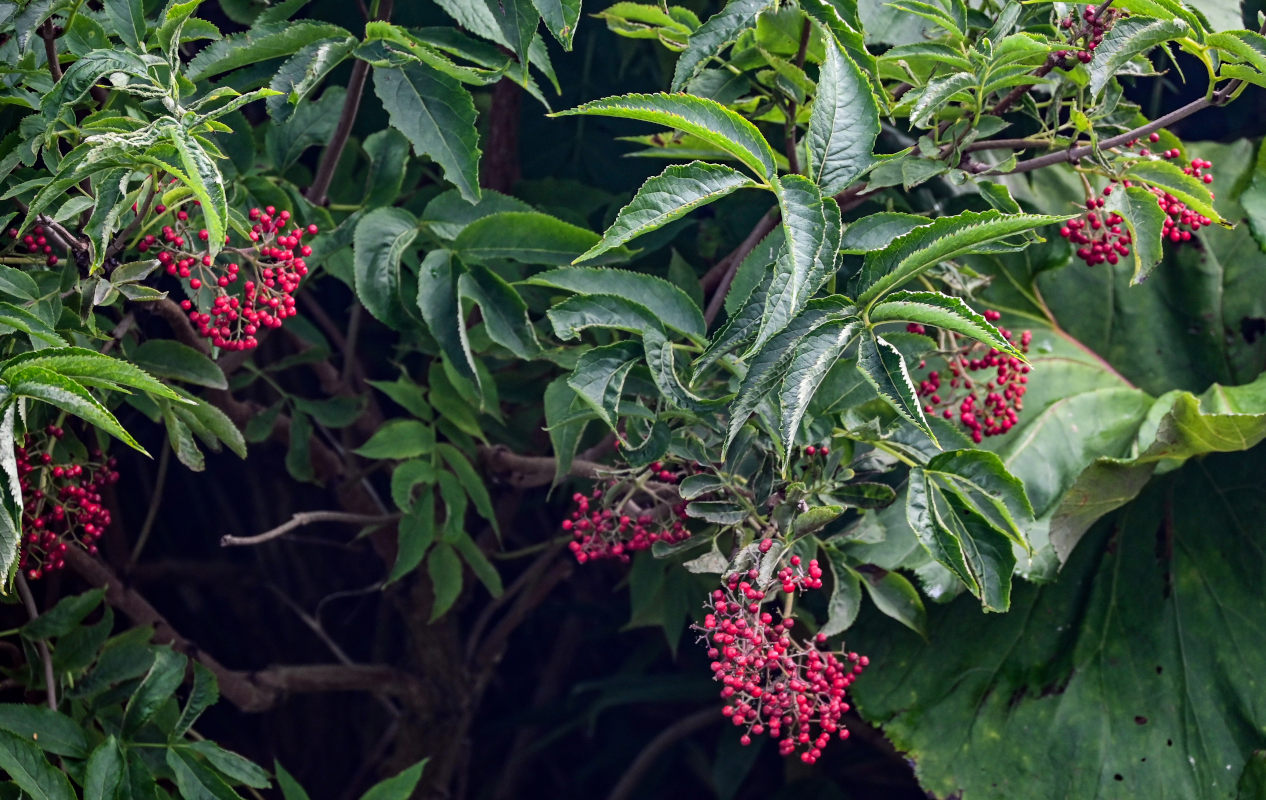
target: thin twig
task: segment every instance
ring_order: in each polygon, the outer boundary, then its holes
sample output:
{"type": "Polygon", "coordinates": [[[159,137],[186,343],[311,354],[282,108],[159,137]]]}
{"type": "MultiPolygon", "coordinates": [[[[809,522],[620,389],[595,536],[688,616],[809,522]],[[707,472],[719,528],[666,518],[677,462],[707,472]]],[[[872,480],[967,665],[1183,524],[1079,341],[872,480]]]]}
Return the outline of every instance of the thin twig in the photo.
{"type": "Polygon", "coordinates": [[[130,556],[129,565],[135,565],[155,525],[164,492],[171,456],[172,447],[162,447],[158,465],[154,488],[143,524],[130,556]]]}
{"type": "MultiPolygon", "coordinates": [[[[321,156],[313,182],[306,193],[307,201],[322,207],[327,201],[329,188],[356,119],[370,65],[365,60],[357,60],[353,66],[346,91],[345,100],[335,130],[321,156]]],[[[384,21],[390,18],[394,0],[382,0],[375,19],[384,21]]]]}
{"type": "MultiPolygon", "coordinates": [[[[50,652],[46,642],[42,639],[37,639],[35,643],[37,650],[43,664],[43,668],[46,685],[46,698],[48,707],[52,710],[57,711],[56,684],[54,670],[50,652]]],[[[24,575],[19,570],[16,574],[16,583],[19,595],[31,621],[35,621],[40,615],[35,600],[24,575]]]]}
{"type": "Polygon", "coordinates": [[[372,515],[335,511],[296,512],[288,522],[257,535],[241,537],[229,535],[222,536],[220,541],[221,547],[255,545],[278,538],[297,528],[320,522],[335,522],[359,525],[379,525],[398,520],[399,514],[372,515]]]}
{"type": "Polygon", "coordinates": [[[709,707],[679,720],[663,730],[645,746],[621,777],[619,781],[608,796],[608,800],[627,800],[633,796],[639,782],[644,774],[665,751],[682,739],[710,725],[715,724],[723,719],[722,715],[714,708],[709,707]]]}

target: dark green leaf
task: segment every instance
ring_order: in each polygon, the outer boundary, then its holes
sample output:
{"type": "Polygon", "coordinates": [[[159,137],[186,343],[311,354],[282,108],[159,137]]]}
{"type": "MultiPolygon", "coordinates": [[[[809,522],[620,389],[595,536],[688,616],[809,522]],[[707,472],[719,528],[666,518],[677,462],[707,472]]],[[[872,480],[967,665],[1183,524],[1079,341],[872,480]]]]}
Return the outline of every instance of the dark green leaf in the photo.
{"type": "Polygon", "coordinates": [[[385,583],[390,584],[410,573],[420,564],[430,546],[434,542],[436,533],[435,518],[435,493],[428,489],[413,506],[402,517],[399,523],[396,560],[385,583]]]}
{"type": "Polygon", "coordinates": [[[339,26],[327,23],[302,20],[297,22],[276,22],[262,25],[245,32],[228,36],[203,48],[193,60],[188,63],[186,75],[193,82],[260,61],[289,56],[310,43],[324,39],[350,37],[349,32],[339,26]]]}
{"type": "Polygon", "coordinates": [[[758,14],[771,5],[771,0],[728,0],[725,7],[707,21],[690,35],[686,49],[679,58],[673,75],[672,86],[673,91],[681,91],[713,57],[719,56],[722,50],[737,39],[741,33],[753,27],[758,14]]]}
{"type": "Polygon", "coordinates": [[[861,70],[833,39],[828,39],[807,135],[807,152],[810,160],[806,172],[819,186],[823,195],[835,195],[847,188],[873,163],[872,149],[879,130],[878,109],[870,84],[861,70]]]}
{"type": "Polygon", "coordinates": [[[418,308],[432,335],[438,343],[449,364],[462,376],[475,381],[479,381],[467,337],[467,332],[457,292],[460,266],[454,264],[451,251],[445,250],[433,250],[426,255],[419,269],[418,278],[418,308]]]}
{"type": "Polygon", "coordinates": [[[585,403],[589,405],[612,430],[616,429],[619,402],[627,375],[641,354],[641,349],[635,342],[621,342],[588,350],[579,359],[567,383],[585,403]]]}
{"type": "Polygon", "coordinates": [[[1134,58],[1166,42],[1191,34],[1191,29],[1186,23],[1174,18],[1162,19],[1143,17],[1129,17],[1116,21],[1099,44],[1089,65],[1090,79],[1090,90],[1097,96],[1115,76],[1134,58]]]}
{"type": "Polygon", "coordinates": [[[818,633],[834,636],[848,629],[853,623],[860,611],[862,596],[860,577],[847,564],[843,556],[833,549],[828,548],[827,552],[832,570],[833,580],[832,594],[828,603],[828,617],[818,633]]]}
{"type": "Polygon", "coordinates": [[[857,368],[883,399],[889,403],[900,415],[920,429],[935,441],[935,436],[929,426],[905,361],[898,349],[868,328],[859,339],[857,368]]]}
{"type": "Polygon", "coordinates": [[[689,336],[703,336],[705,329],[703,317],[697,305],[680,289],[657,277],[618,269],[597,269],[581,267],[564,267],[539,273],[528,279],[527,283],[570,291],[585,295],[600,294],[635,299],[638,304],[652,312],[655,317],[667,327],[689,336]]]}
{"type": "Polygon", "coordinates": [[[481,309],[486,331],[493,342],[507,348],[520,359],[530,360],[539,352],[540,346],[528,315],[527,306],[517,291],[498,275],[482,265],[475,264],[459,278],[458,289],[462,296],[472,299],[481,309]]]}
{"type": "Polygon", "coordinates": [[[460,593],[462,586],[462,572],[461,561],[451,544],[441,541],[435,544],[427,559],[427,571],[433,587],[435,598],[430,620],[436,620],[450,609],[460,593]]]}
{"type": "Polygon", "coordinates": [[[178,720],[172,731],[172,738],[175,739],[183,736],[207,708],[216,703],[220,695],[217,681],[213,673],[199,662],[193,662],[193,680],[189,695],[178,720]]]}
{"type": "Polygon", "coordinates": [[[533,3],[547,27],[568,52],[572,49],[572,42],[580,15],[581,7],[581,0],[533,0],[533,3]]]}
{"type": "Polygon", "coordinates": [[[412,458],[432,452],[435,446],[435,432],[431,426],[420,421],[407,419],[396,419],[386,423],[372,435],[370,439],[353,452],[366,458],[383,459],[399,459],[412,458]]]}
{"type": "Polygon", "coordinates": [[[165,763],[174,775],[176,785],[183,800],[240,800],[240,796],[217,774],[181,748],[170,748],[166,750],[165,763]]]}
{"type": "Polygon", "coordinates": [[[40,749],[31,739],[18,737],[6,731],[0,731],[0,771],[34,800],[75,800],[75,794],[65,774],[49,763],[40,749]]]}
{"type": "Polygon", "coordinates": [[[94,749],[87,761],[83,782],[83,800],[114,800],[116,793],[123,782],[125,763],[117,741],[112,734],[94,749]]]}
{"type": "Polygon", "coordinates": [[[154,715],[160,706],[169,700],[183,681],[187,662],[187,657],[168,648],[159,648],[154,650],[153,663],[127,703],[122,722],[124,732],[134,732],[154,715]]]}
{"type": "Polygon", "coordinates": [[[828,323],[807,335],[796,344],[794,354],[779,391],[779,400],[781,412],[781,440],[785,452],[784,463],[790,456],[798,430],[810,403],[835,362],[861,331],[861,323],[854,319],[828,323]]]}
{"type": "Polygon", "coordinates": [[[22,739],[33,742],[45,752],[77,759],[87,758],[89,751],[89,746],[81,725],[64,714],[41,705],[9,704],[0,704],[0,730],[7,731],[22,739]]]}
{"type": "Polygon", "coordinates": [[[394,776],[384,780],[369,789],[361,796],[360,800],[408,800],[412,795],[420,780],[424,767],[429,759],[425,759],[394,776]]]}
{"type": "MultiPolygon", "coordinates": [[[[531,264],[562,265],[570,264],[599,241],[599,236],[588,230],[543,213],[507,211],[483,217],[464,227],[454,242],[454,248],[466,261],[486,261],[500,259],[509,259],[531,264]]],[[[598,262],[625,260],[630,253],[621,247],[598,262]]]]}
{"type": "Polygon", "coordinates": [[[227,389],[227,382],[221,368],[199,351],[174,340],[157,338],[147,340],[130,353],[131,360],[146,371],[155,375],[209,388],[218,389],[227,389]]]}
{"type": "Polygon", "coordinates": [[[266,771],[241,755],[225,749],[210,740],[203,740],[192,743],[189,747],[207,760],[213,768],[236,783],[244,784],[253,788],[267,788],[270,784],[270,778],[266,771]]]}
{"type": "Polygon", "coordinates": [[[355,280],[358,298],[377,319],[398,330],[408,324],[400,305],[400,261],[418,234],[418,221],[407,210],[391,207],[381,207],[368,212],[356,225],[353,242],[355,280]]]}
{"type": "Polygon", "coordinates": [[[881,612],[921,635],[926,635],[926,611],[918,593],[908,580],[896,572],[873,569],[863,572],[861,583],[876,606],[881,612]]]}
{"type": "Polygon", "coordinates": [[[47,403],[68,413],[75,415],[141,452],[146,452],[122,427],[112,413],[77,382],[43,367],[29,365],[18,367],[4,377],[11,393],[17,397],[26,397],[47,403]]]}
{"type": "Polygon", "coordinates": [[[924,291],[900,291],[892,294],[869,310],[868,317],[872,323],[889,322],[911,322],[933,326],[969,337],[1017,358],[1024,359],[1024,354],[1002,335],[993,324],[957,297],[938,292],[924,291]]]}

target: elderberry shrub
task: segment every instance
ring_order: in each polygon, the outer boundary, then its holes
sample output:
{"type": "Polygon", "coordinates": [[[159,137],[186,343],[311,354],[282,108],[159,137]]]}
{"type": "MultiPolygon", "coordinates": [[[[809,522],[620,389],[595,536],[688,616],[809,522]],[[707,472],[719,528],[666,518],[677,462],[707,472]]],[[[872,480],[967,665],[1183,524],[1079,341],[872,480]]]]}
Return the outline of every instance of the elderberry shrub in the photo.
{"type": "MultiPolygon", "coordinates": [[[[217,347],[226,350],[249,350],[258,346],[257,334],[264,328],[280,328],[286,318],[296,315],[294,294],[309,271],[304,259],[313,252],[303,238],[320,232],[315,224],[300,226],[293,223],[291,212],[270,206],[250,209],[248,216],[252,223],[248,245],[234,248],[228,235],[219,259],[213,259],[204,245],[209,236],[207,229],[192,230],[187,210],[175,210],[158,235],[145,234],[136,246],[142,254],[153,250],[168,275],[186,280],[191,298],[180,303],[199,333],[217,347]]],[[[169,209],[160,204],[153,209],[156,218],[168,217],[169,209]]]]}
{"type": "Polygon", "coordinates": [[[682,476],[666,468],[662,462],[653,462],[648,469],[632,476],[613,477],[587,495],[577,492],[572,497],[574,507],[568,518],[561,523],[561,528],[575,537],[568,545],[579,563],[604,559],[616,559],[627,564],[633,552],[649,549],[656,541],[675,543],[685,540],[691,535],[685,524],[685,505],[671,488],[682,476]]]}
{"type": "Polygon", "coordinates": [[[92,451],[88,460],[80,463],[56,463],[53,455],[55,443],[64,436],[64,429],[50,424],[41,433],[27,434],[21,446],[15,448],[18,478],[23,497],[22,529],[24,533],[17,566],[32,581],[65,567],[65,554],[70,546],[78,546],[95,555],[98,549],[96,542],[111,521],[110,513],[103,504],[102,490],[119,479],[115,458],[106,458],[100,450],[92,451]]]}
{"type": "MultiPolygon", "coordinates": [[[[943,381],[942,370],[933,368],[919,383],[917,394],[925,400],[924,412],[930,414],[940,413],[947,421],[956,418],[967,429],[974,443],[981,443],[984,437],[1005,434],[1013,428],[1022,409],[1030,365],[1018,358],[972,340],[944,354],[949,380],[943,381]]],[[[1031,331],[1023,331],[1017,348],[1023,353],[1027,353],[1032,340],[1031,331]]],[[[999,321],[1002,314],[993,310],[985,310],[984,315],[989,322],[999,321]]],[[[909,332],[923,335],[927,333],[924,326],[912,323],[907,328],[909,332]]],[[[1011,344],[1016,345],[1012,332],[1003,327],[998,330],[1011,344]]],[[[919,367],[926,368],[927,364],[924,360],[919,367]]]]}
{"type": "MultiPolygon", "coordinates": [[[[1115,213],[1102,213],[1106,200],[1118,185],[1128,188],[1136,184],[1129,180],[1119,181],[1114,179],[1101,190],[1101,197],[1088,197],[1082,215],[1067,221],[1060,231],[1060,235],[1077,247],[1076,256],[1089,266],[1105,263],[1116,265],[1121,257],[1130,256],[1133,240],[1121,217],[1115,213]]],[[[1201,228],[1213,224],[1209,218],[1191,210],[1185,204],[1164,190],[1138,182],[1140,187],[1152,193],[1166,216],[1162,228],[1162,240],[1177,245],[1191,241],[1194,233],[1201,228]]],[[[1215,178],[1209,171],[1213,166],[1211,161],[1196,158],[1190,161],[1182,172],[1210,185],[1215,178]]],[[[1137,150],[1137,156],[1143,158],[1159,157],[1166,160],[1180,158],[1182,154],[1178,148],[1171,148],[1155,154],[1145,147],[1137,150]]],[[[1160,142],[1160,134],[1154,133],[1149,136],[1150,143],[1160,142]]],[[[1139,143],[1135,140],[1127,143],[1127,147],[1134,147],[1139,143]]]]}
{"type": "MultiPolygon", "coordinates": [[[[727,703],[721,710],[734,726],[744,729],[739,743],[749,746],[753,735],[766,734],[778,741],[779,754],[787,757],[799,749],[802,762],[813,764],[834,735],[843,740],[850,736],[841,718],[850,708],[845,692],[870,661],[862,655],[825,650],[827,637],[821,633],[803,640],[793,636],[794,618],[788,615],[776,620],[773,613],[761,609],[772,594],[760,585],[761,561],[771,557],[772,540],[764,539],[757,548],[756,563],[747,570],[731,573],[708,598],[703,624],[694,626],[707,646],[714,679],[722,684],[720,695],[727,703]]],[[[776,577],[786,595],[822,587],[822,570],[815,559],[803,566],[800,557],[793,554],[776,577]]]]}

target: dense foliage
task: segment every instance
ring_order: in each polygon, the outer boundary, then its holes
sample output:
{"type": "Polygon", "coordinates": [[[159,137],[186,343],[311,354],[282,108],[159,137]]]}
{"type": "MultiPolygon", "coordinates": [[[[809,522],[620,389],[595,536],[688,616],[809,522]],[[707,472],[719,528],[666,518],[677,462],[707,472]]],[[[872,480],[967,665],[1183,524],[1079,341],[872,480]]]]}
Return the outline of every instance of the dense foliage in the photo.
{"type": "Polygon", "coordinates": [[[1218,0],[1107,0],[1097,5],[981,0],[739,0],[581,7],[580,0],[357,0],[0,0],[0,554],[5,624],[0,743],[5,798],[318,797],[714,796],[1155,797],[1266,798],[1260,461],[1266,422],[1266,159],[1246,94],[1266,85],[1266,35],[1244,27],[1249,10],[1218,0]],[[1223,142],[1201,141],[1199,124],[1232,129],[1223,142]]]}

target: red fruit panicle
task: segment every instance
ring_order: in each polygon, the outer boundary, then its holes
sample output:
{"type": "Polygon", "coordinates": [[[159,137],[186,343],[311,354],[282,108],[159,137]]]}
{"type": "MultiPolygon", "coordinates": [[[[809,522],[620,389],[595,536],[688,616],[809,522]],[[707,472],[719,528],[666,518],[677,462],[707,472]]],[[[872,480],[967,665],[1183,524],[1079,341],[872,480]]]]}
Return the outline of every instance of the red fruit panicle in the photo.
{"type": "Polygon", "coordinates": [[[579,492],[572,495],[573,510],[560,527],[574,538],[569,547],[580,564],[593,560],[616,559],[625,563],[630,561],[632,553],[648,549],[657,541],[672,543],[683,541],[692,534],[686,526],[685,503],[678,502],[669,508],[651,506],[657,495],[644,491],[654,483],[667,484],[677,483],[681,475],[670,470],[662,462],[655,462],[638,476],[608,480],[587,495],[579,492]]]}
{"type": "MultiPolygon", "coordinates": [[[[774,614],[761,608],[765,601],[777,595],[762,590],[757,584],[761,572],[759,562],[747,571],[729,574],[722,587],[711,592],[702,625],[695,626],[708,650],[714,679],[722,684],[723,714],[743,732],[739,741],[747,746],[753,735],[768,734],[777,741],[780,754],[786,757],[799,750],[802,762],[815,763],[833,735],[846,740],[850,733],[840,720],[850,708],[845,692],[869,662],[864,656],[827,650],[824,634],[801,640],[792,636],[793,618],[775,619],[774,614]]],[[[798,563],[783,568],[778,579],[789,578],[794,590],[821,587],[821,581],[811,577],[817,562],[811,561],[807,570],[800,570],[798,563]]]]}

